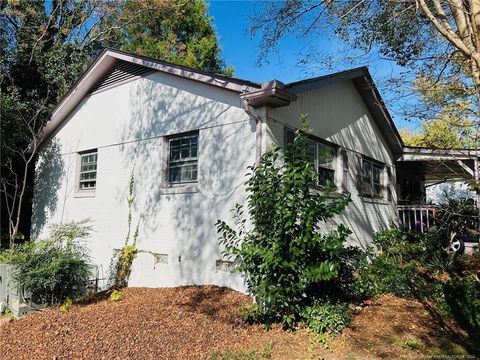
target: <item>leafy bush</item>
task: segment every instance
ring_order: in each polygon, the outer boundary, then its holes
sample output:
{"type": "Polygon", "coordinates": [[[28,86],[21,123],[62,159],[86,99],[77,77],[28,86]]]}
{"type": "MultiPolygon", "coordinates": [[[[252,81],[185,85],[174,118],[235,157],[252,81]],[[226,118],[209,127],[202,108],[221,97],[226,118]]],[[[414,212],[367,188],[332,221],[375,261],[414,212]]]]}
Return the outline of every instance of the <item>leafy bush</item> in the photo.
{"type": "Polygon", "coordinates": [[[89,257],[84,241],[92,228],[88,225],[88,219],[78,222],[73,221],[65,224],[52,225],[49,239],[30,242],[16,246],[12,252],[8,251],[3,260],[13,266],[12,277],[17,286],[26,291],[31,293],[34,301],[48,305],[63,303],[69,297],[80,295],[84,292],[87,278],[90,274],[89,257]]]}
{"type": "Polygon", "coordinates": [[[435,220],[435,229],[439,239],[442,243],[443,247],[447,247],[452,239],[457,238],[465,240],[469,238],[475,238],[474,231],[478,228],[478,224],[480,216],[480,211],[473,202],[464,201],[451,198],[448,198],[446,202],[441,205],[435,220]]]}
{"type": "Polygon", "coordinates": [[[263,155],[258,165],[250,168],[252,175],[247,182],[248,199],[247,208],[252,227],[247,229],[242,206],[238,205],[233,211],[237,231],[222,221],[218,221],[217,226],[226,255],[233,257],[237,271],[247,274],[249,290],[255,295],[257,305],[252,316],[265,321],[266,316],[279,321],[290,327],[301,319],[301,314],[304,308],[311,305],[315,299],[322,298],[335,287],[339,286],[337,281],[342,267],[342,259],[346,251],[343,244],[351,231],[341,224],[333,231],[322,234],[320,227],[328,219],[342,212],[350,201],[350,194],[330,196],[332,189],[316,190],[317,176],[312,164],[307,135],[309,130],[303,117],[304,126],[296,132],[294,142],[284,150],[276,146],[263,155]]]}
{"type": "Polygon", "coordinates": [[[444,287],[445,300],[449,308],[451,314],[457,321],[461,325],[472,331],[480,332],[480,282],[474,274],[463,278],[455,278],[451,279],[445,283],[444,287]]]}
{"type": "Polygon", "coordinates": [[[420,345],[418,341],[414,340],[407,340],[403,342],[402,342],[401,346],[404,348],[415,350],[416,350],[420,349],[420,345]]]}
{"type": "Polygon", "coordinates": [[[310,330],[318,334],[326,333],[327,332],[333,334],[338,333],[350,324],[351,318],[347,303],[335,303],[328,301],[327,302],[321,303],[317,302],[312,305],[305,308],[302,312],[302,317],[310,330]]]}
{"type": "MultiPolygon", "coordinates": [[[[436,309],[441,315],[453,317],[464,329],[473,334],[480,332],[480,282],[478,278],[478,268],[475,259],[475,255],[465,255],[459,256],[451,254],[442,249],[443,243],[438,237],[442,234],[432,234],[409,236],[397,228],[393,228],[377,234],[373,243],[382,249],[375,256],[372,250],[360,259],[355,275],[355,280],[353,286],[354,293],[361,297],[368,297],[388,293],[398,296],[423,300],[427,299],[433,301],[436,305],[436,309]]],[[[451,227],[449,231],[455,231],[451,227]]]]}
{"type": "Polygon", "coordinates": [[[472,255],[475,260],[479,262],[480,262],[480,245],[477,245],[473,250],[473,251],[472,255]]]}
{"type": "Polygon", "coordinates": [[[8,307],[4,307],[0,312],[0,318],[4,317],[14,319],[15,317],[13,313],[8,307]]]}
{"type": "Polygon", "coordinates": [[[372,248],[363,256],[357,266],[356,275],[353,287],[353,291],[358,297],[363,298],[379,295],[385,293],[389,293],[397,296],[411,298],[415,297],[423,284],[423,280],[418,273],[419,267],[425,250],[421,243],[415,242],[419,239],[412,239],[402,230],[397,227],[393,226],[392,227],[375,235],[374,239],[374,243],[379,250],[375,255],[372,248]]]}
{"type": "Polygon", "coordinates": [[[417,270],[416,264],[408,263],[399,263],[398,259],[386,257],[381,255],[376,257],[369,263],[362,264],[357,271],[357,276],[353,287],[358,296],[362,298],[388,293],[401,297],[411,298],[415,297],[416,281],[418,281],[417,270]]]}

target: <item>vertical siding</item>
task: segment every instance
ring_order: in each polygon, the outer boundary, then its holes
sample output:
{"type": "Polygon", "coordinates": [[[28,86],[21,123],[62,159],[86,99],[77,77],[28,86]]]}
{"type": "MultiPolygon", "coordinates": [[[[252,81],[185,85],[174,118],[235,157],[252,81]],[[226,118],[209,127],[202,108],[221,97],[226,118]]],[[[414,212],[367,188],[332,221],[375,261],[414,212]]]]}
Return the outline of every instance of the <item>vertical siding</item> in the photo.
{"type": "Polygon", "coordinates": [[[320,88],[311,90],[298,94],[298,99],[289,106],[273,109],[268,114],[272,122],[277,121],[297,128],[300,124],[299,118],[301,114],[308,114],[310,125],[313,130],[313,134],[321,138],[329,140],[344,147],[358,152],[388,164],[393,164],[391,153],[385,141],[381,135],[360,95],[351,81],[344,81],[320,88]]]}
{"type": "Polygon", "coordinates": [[[373,234],[386,228],[392,223],[396,221],[396,176],[393,158],[386,142],[354,85],[351,81],[344,81],[320,88],[311,90],[298,94],[298,100],[289,106],[270,110],[268,113],[267,126],[268,141],[284,145],[284,130],[285,126],[296,128],[300,126],[299,118],[301,114],[308,114],[309,122],[313,135],[335,143],[346,149],[348,160],[348,178],[347,182],[349,191],[352,195],[352,200],[345,213],[326,224],[324,229],[333,229],[338,223],[342,223],[349,227],[353,233],[349,238],[349,242],[364,247],[371,242],[373,234]],[[357,191],[358,155],[365,155],[386,164],[392,172],[392,201],[371,201],[362,197],[357,191]]]}

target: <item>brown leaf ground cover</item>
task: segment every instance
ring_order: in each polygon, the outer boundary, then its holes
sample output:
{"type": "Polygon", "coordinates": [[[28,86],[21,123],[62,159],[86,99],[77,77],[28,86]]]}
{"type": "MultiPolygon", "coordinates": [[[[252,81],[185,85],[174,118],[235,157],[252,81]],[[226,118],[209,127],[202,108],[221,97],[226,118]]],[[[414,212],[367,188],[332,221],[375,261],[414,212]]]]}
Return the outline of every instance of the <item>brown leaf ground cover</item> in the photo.
{"type": "Polygon", "coordinates": [[[54,309],[49,309],[0,326],[0,359],[200,359],[337,359],[418,358],[426,354],[469,354],[467,335],[450,323],[444,323],[438,319],[423,305],[417,302],[386,296],[370,301],[353,319],[352,326],[336,338],[328,340],[328,349],[313,335],[303,329],[293,332],[287,332],[276,326],[265,332],[261,326],[245,324],[241,319],[239,308],[248,305],[251,301],[249,297],[229,289],[212,286],[190,286],[186,287],[154,289],[132,288],[124,290],[124,299],[117,302],[102,300],[86,305],[77,305],[64,312],[54,309]]]}

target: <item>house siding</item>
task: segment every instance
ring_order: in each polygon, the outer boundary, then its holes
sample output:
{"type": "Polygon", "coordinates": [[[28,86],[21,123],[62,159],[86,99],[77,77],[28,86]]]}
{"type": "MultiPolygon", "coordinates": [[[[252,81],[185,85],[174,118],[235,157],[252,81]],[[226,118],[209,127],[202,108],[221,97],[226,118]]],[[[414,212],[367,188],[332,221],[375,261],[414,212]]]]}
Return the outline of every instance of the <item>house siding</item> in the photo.
{"type": "MultiPolygon", "coordinates": [[[[353,233],[348,239],[349,243],[365,247],[370,244],[374,233],[385,229],[396,220],[396,176],[393,156],[386,142],[354,85],[352,81],[343,81],[303,92],[298,94],[297,101],[286,107],[274,109],[269,109],[266,122],[267,126],[266,134],[267,142],[285,145],[285,127],[298,128],[301,124],[299,118],[301,114],[308,114],[309,125],[314,135],[343,147],[347,151],[348,165],[348,176],[347,187],[352,196],[352,200],[344,213],[326,224],[325,230],[333,229],[337,224],[342,223],[351,229],[353,233]],[[358,156],[366,156],[383,163],[390,168],[392,196],[391,200],[374,201],[362,197],[357,190],[358,156]]],[[[339,166],[336,171],[337,187],[341,184],[341,171],[339,166]]]]}
{"type": "Polygon", "coordinates": [[[99,266],[99,277],[106,277],[114,250],[123,246],[127,229],[127,196],[130,173],[135,167],[135,208],[133,212],[133,228],[142,214],[138,246],[140,253],[134,262],[130,286],[171,286],[214,283],[245,291],[244,279],[239,275],[217,268],[216,261],[222,259],[215,226],[217,219],[229,218],[229,210],[245,200],[244,185],[246,168],[255,162],[255,124],[242,109],[238,94],[225,90],[162,73],[155,73],[137,80],[93,94],[83,100],[41,153],[36,170],[36,194],[34,202],[33,231],[39,237],[48,236],[48,224],[90,218],[94,227],[89,244],[93,262],[99,266]],[[165,167],[162,162],[164,137],[192,130],[199,130],[198,185],[166,190],[163,171],[165,167]],[[77,172],[78,152],[98,148],[98,166],[95,196],[77,190],[77,172]]]}
{"type": "MultiPolygon", "coordinates": [[[[41,153],[36,168],[34,208],[32,232],[39,237],[47,237],[49,224],[91,218],[93,231],[88,243],[94,263],[98,266],[100,278],[107,278],[112,255],[123,245],[127,231],[127,199],[130,174],[135,169],[135,203],[132,228],[142,215],[138,245],[139,253],[133,265],[129,286],[173,286],[195,284],[217,284],[246,292],[244,277],[228,271],[229,264],[224,262],[215,226],[218,218],[232,222],[230,210],[238,203],[245,204],[246,196],[244,184],[246,169],[255,162],[256,144],[256,123],[243,111],[238,93],[168,74],[156,72],[122,84],[95,92],[84,98],[50,140],[41,153]],[[167,188],[165,181],[166,137],[195,130],[199,132],[198,183],[194,186],[167,188]],[[78,191],[78,153],[93,149],[98,150],[98,168],[95,194],[78,191]]],[[[395,217],[395,185],[392,201],[377,203],[365,201],[356,191],[357,155],[363,154],[391,166],[394,185],[395,177],[392,155],[353,84],[347,81],[299,94],[298,100],[287,107],[275,109],[256,109],[262,119],[262,151],[272,143],[284,144],[285,126],[299,127],[299,114],[308,112],[314,135],[346,148],[349,164],[348,187],[353,199],[346,212],[326,225],[327,230],[342,222],[354,232],[348,241],[365,247],[370,241],[374,232],[384,229],[395,217]]]]}

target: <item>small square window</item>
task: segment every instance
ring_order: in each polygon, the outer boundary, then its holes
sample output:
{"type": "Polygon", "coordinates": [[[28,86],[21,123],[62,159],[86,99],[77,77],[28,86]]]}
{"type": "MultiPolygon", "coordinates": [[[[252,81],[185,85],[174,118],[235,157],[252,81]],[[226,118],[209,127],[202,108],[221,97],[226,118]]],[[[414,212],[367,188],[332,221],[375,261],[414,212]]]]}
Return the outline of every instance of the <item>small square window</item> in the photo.
{"type": "Polygon", "coordinates": [[[97,150],[93,150],[88,152],[80,154],[80,159],[79,182],[79,190],[93,190],[96,188],[97,170],[97,165],[98,155],[97,150]]]}
{"type": "Polygon", "coordinates": [[[168,160],[168,183],[170,184],[189,183],[196,182],[198,177],[198,133],[195,134],[176,136],[169,139],[168,160]]]}

